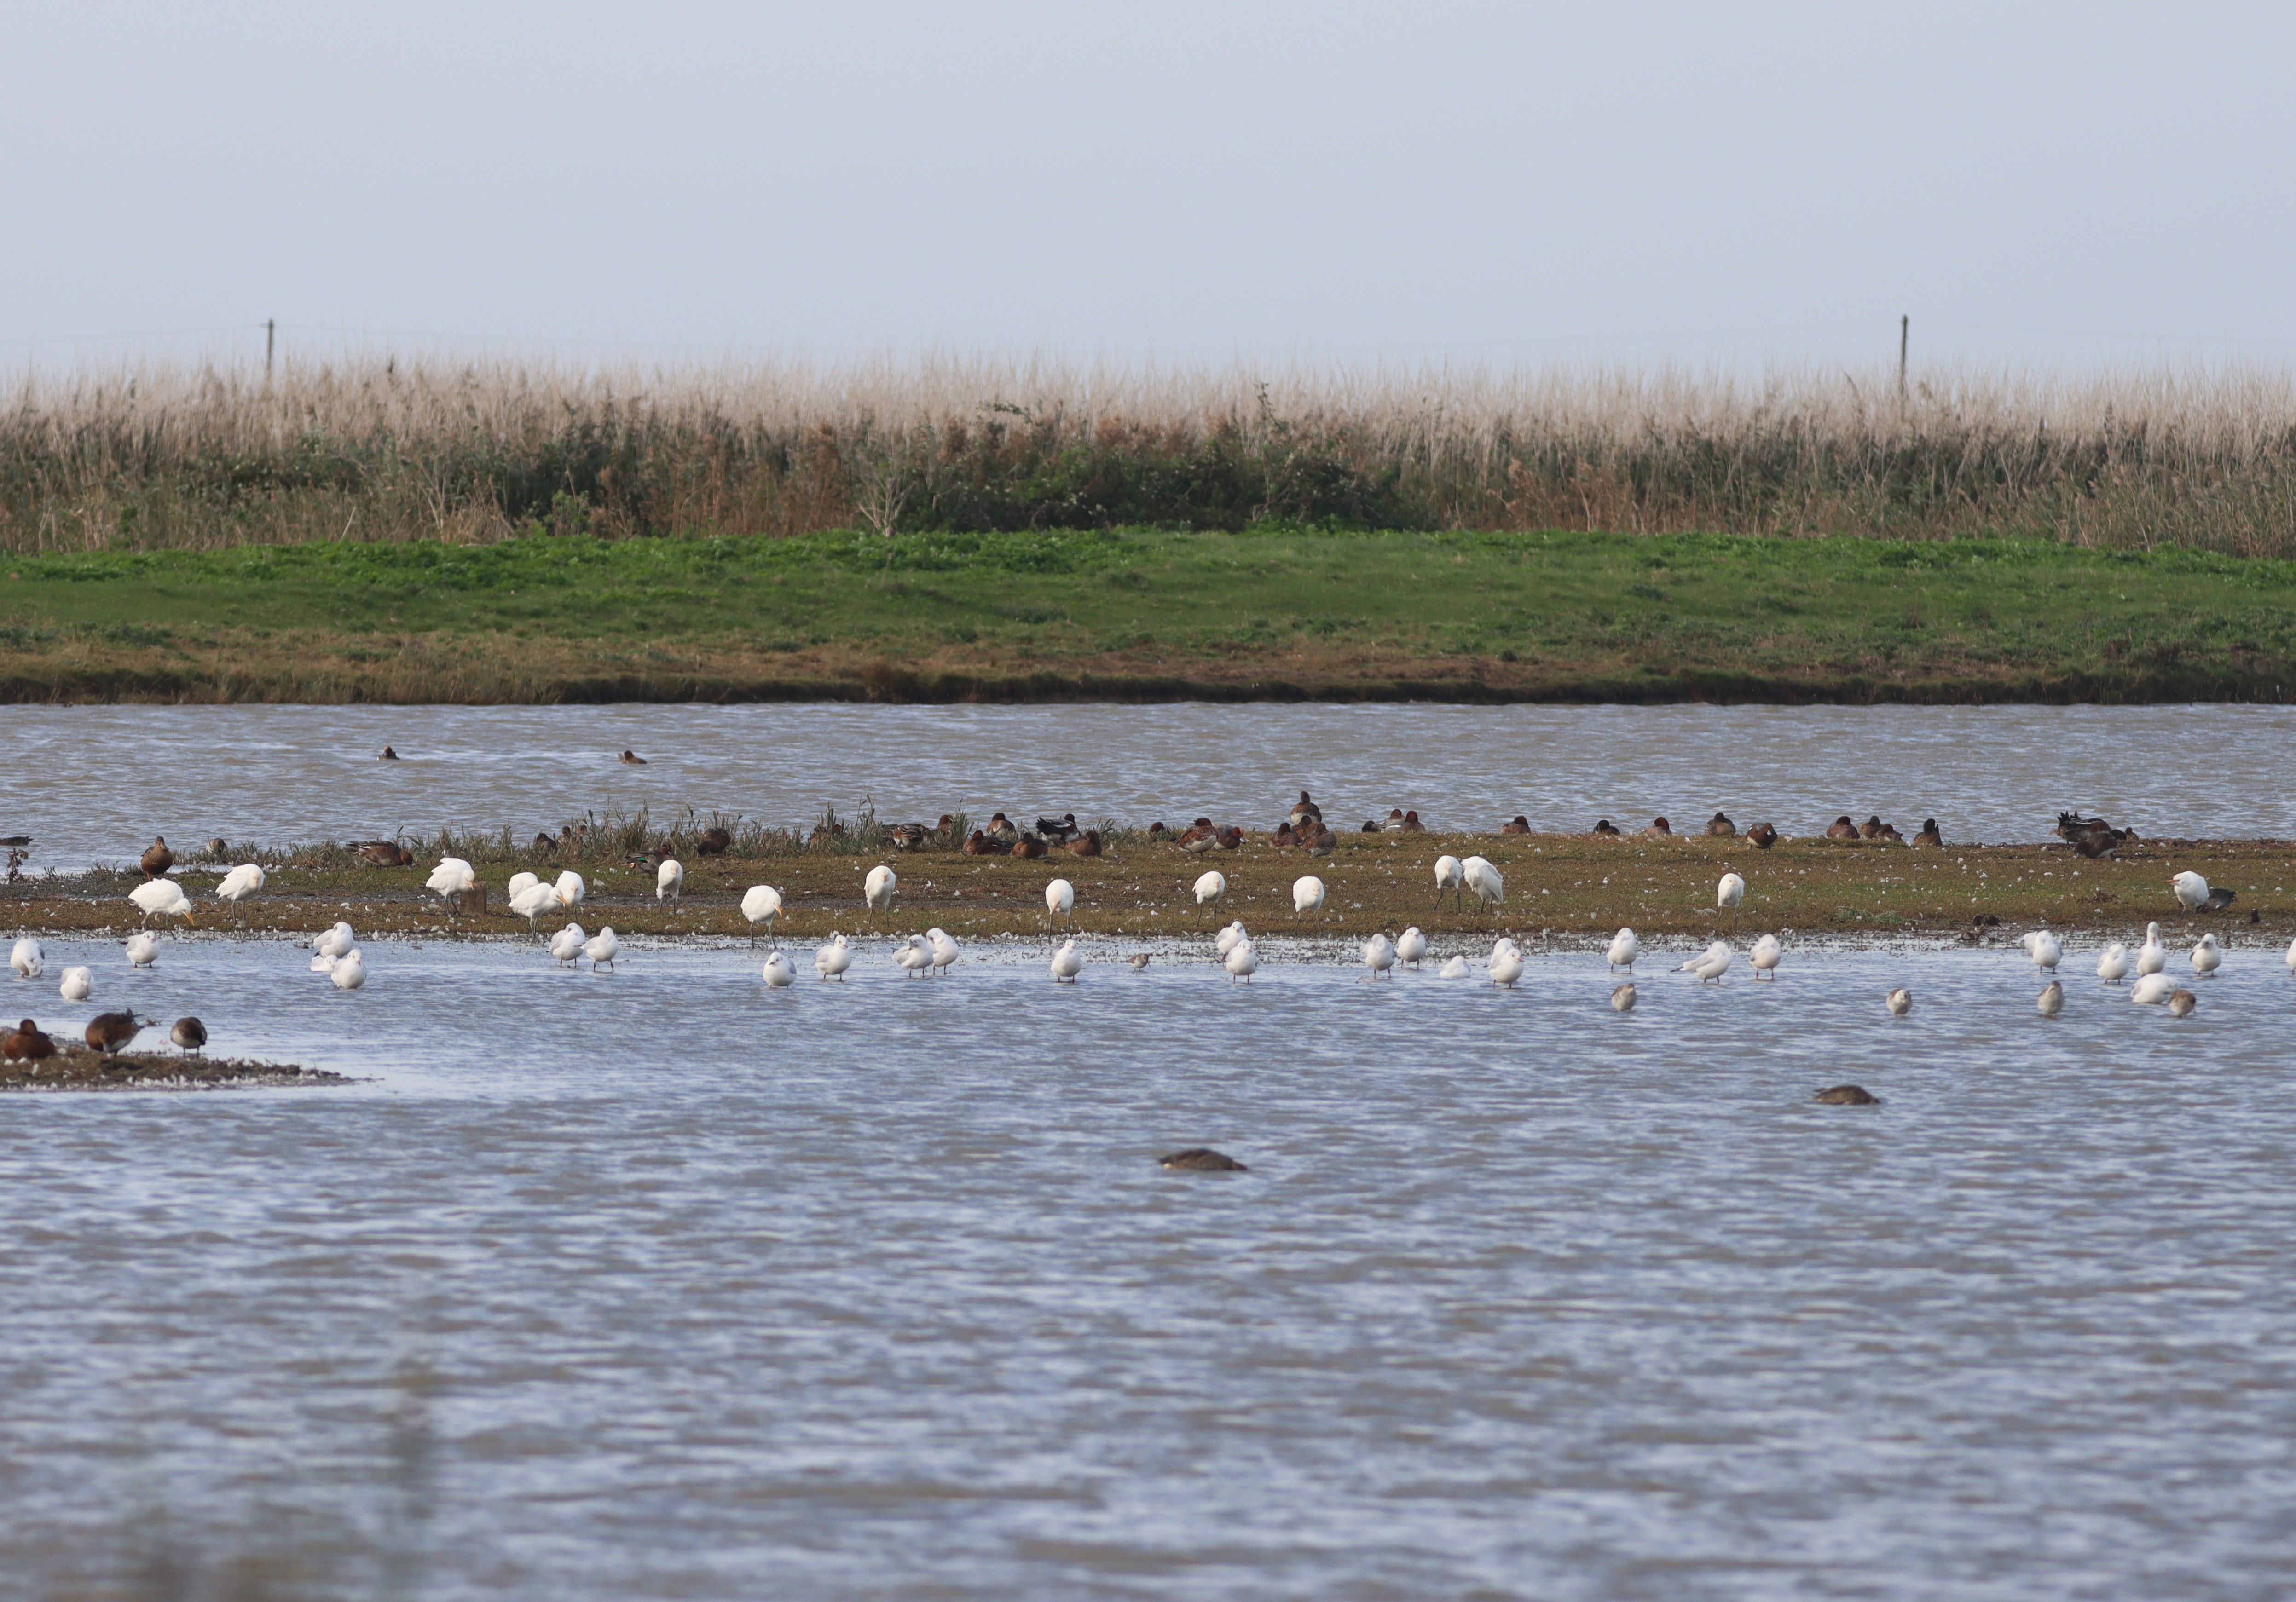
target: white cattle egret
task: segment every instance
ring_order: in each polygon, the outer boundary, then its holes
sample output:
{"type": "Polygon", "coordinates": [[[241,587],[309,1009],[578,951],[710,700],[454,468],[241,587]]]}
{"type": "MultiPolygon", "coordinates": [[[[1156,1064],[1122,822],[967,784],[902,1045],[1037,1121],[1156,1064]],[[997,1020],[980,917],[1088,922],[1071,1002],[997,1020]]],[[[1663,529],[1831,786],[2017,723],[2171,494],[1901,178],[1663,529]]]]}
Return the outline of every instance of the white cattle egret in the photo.
{"type": "Polygon", "coordinates": [[[1217,954],[1224,958],[1227,952],[1235,944],[1247,937],[1245,928],[1240,920],[1235,920],[1219,931],[1215,941],[1217,954]]]}
{"type": "Polygon", "coordinates": [[[86,966],[72,966],[64,969],[61,977],[60,993],[64,1001],[75,1002],[86,1000],[93,991],[93,971],[86,966]]]}
{"type": "Polygon", "coordinates": [[[2222,964],[2222,952],[2214,934],[2205,934],[2189,954],[2191,964],[2198,976],[2210,977],[2222,964]]]}
{"type": "Polygon", "coordinates": [[[1783,956],[1783,945],[1773,934],[1764,934],[1750,950],[1750,962],[1758,979],[1767,977],[1773,978],[1783,956]]]}
{"type": "Polygon", "coordinates": [[[522,916],[529,921],[530,933],[535,930],[537,919],[543,914],[558,911],[562,904],[555,887],[534,881],[512,893],[508,899],[508,910],[514,915],[522,916]]]}
{"type": "Polygon", "coordinates": [[[2180,907],[2188,913],[2199,911],[2208,901],[2210,891],[2206,879],[2197,872],[2186,870],[2176,874],[2169,882],[2180,907]]]}
{"type": "Polygon", "coordinates": [[[2136,970],[2140,977],[2160,972],[2165,966],[2167,956],[2166,945],[2161,940],[2158,922],[2148,923],[2145,940],[2138,949],[2136,959],[2136,970]]]}
{"type": "Polygon", "coordinates": [[[2165,1002],[2176,988],[2175,981],[2164,974],[2158,971],[2143,975],[2129,989],[2129,999],[2134,1004],[2154,1005],[2165,1002]]]}
{"type": "Polygon", "coordinates": [[[945,976],[962,953],[959,945],[944,929],[935,927],[926,932],[925,939],[931,952],[932,968],[945,976]]]}
{"type": "Polygon", "coordinates": [[[682,894],[685,871],[681,863],[674,859],[667,859],[660,863],[657,870],[657,900],[673,899],[682,907],[682,894]]]}
{"type": "Polygon", "coordinates": [[[264,869],[254,863],[245,863],[234,868],[217,884],[215,893],[218,899],[230,901],[235,906],[264,887],[266,878],[264,869]]]}
{"type": "Polygon", "coordinates": [[[579,923],[570,922],[550,940],[548,952],[562,967],[574,965],[582,954],[586,936],[579,923]]]}
{"type": "Polygon", "coordinates": [[[1734,928],[1737,911],[1745,895],[1746,884],[1742,876],[1733,871],[1724,873],[1718,884],[1716,903],[1718,909],[1732,911],[1734,928]]]}
{"type": "Polygon", "coordinates": [[[912,935],[906,937],[895,946],[891,954],[893,961],[904,969],[908,977],[922,977],[932,961],[932,952],[921,936],[912,935]]]}
{"type": "Polygon", "coordinates": [[[2053,979],[2039,995],[2037,1004],[2038,1011],[2045,1018],[2054,1018],[2061,1013],[2063,1004],[2063,991],[2062,982],[2053,979]]]}
{"type": "Polygon", "coordinates": [[[1439,977],[1446,979],[1463,979],[1472,977],[1472,968],[1464,955],[1456,955],[1447,960],[1439,972],[1439,977]]]}
{"type": "Polygon", "coordinates": [[[1223,874],[1216,870],[1206,871],[1195,880],[1192,890],[1199,910],[1216,906],[1227,890],[1227,881],[1223,874]]]}
{"type": "Polygon", "coordinates": [[[769,934],[783,908],[782,896],[777,889],[768,885],[757,885],[746,890],[740,902],[740,910],[752,929],[753,944],[756,938],[756,927],[762,922],[769,934]]]}
{"type": "Polygon", "coordinates": [[[1611,996],[1611,1004],[1614,1010],[1622,1013],[1631,1011],[1635,1006],[1637,999],[1636,987],[1631,981],[1615,986],[1611,996]]]}
{"type": "Polygon", "coordinates": [[[1611,970],[1625,968],[1630,971],[1640,953],[1638,938],[1631,928],[1622,928],[1618,932],[1608,949],[1607,957],[1611,970]]]}
{"type": "Polygon", "coordinates": [[[776,949],[768,954],[763,965],[762,977],[769,988],[788,988],[794,981],[794,969],[787,958],[776,949]]]}
{"type": "Polygon", "coordinates": [[[1415,925],[1406,928],[1397,939],[1395,944],[1398,962],[1407,962],[1416,970],[1428,953],[1429,946],[1426,937],[1415,925]]]}
{"type": "Polygon", "coordinates": [[[1461,866],[1466,891],[1477,895],[1479,901],[1479,911],[1487,911],[1490,906],[1504,903],[1504,879],[1499,870],[1486,859],[1479,855],[1467,858],[1461,866]]]}
{"type": "Polygon", "coordinates": [[[2128,949],[2122,943],[2115,942],[2109,945],[2099,955],[2096,970],[2101,980],[2108,984],[2120,982],[2130,971],[2131,960],[2128,949]]]}
{"type": "Polygon", "coordinates": [[[593,964],[594,972],[599,967],[613,967],[619,950],[619,940],[610,926],[603,927],[598,934],[585,943],[583,950],[593,964]]]}
{"type": "Polygon", "coordinates": [[[334,961],[331,969],[331,979],[336,988],[347,992],[360,989],[365,983],[365,976],[361,952],[356,948],[334,961]]]}
{"type": "Polygon", "coordinates": [[[1461,900],[1460,894],[1464,882],[1464,868],[1459,858],[1445,854],[1437,859],[1433,870],[1436,886],[1436,904],[1439,906],[1441,895],[1447,891],[1454,892],[1456,903],[1461,900]]]}
{"type": "Polygon", "coordinates": [[[16,940],[12,950],[11,961],[12,969],[19,979],[37,978],[43,974],[45,966],[45,952],[39,942],[30,936],[16,940]]]}
{"type": "Polygon", "coordinates": [[[1075,890],[1071,881],[1057,877],[1046,885],[1044,895],[1049,921],[1054,919],[1065,918],[1072,924],[1075,890]]]}
{"type": "Polygon", "coordinates": [[[193,906],[181,887],[173,879],[162,878],[145,881],[130,891],[129,898],[144,913],[146,922],[151,916],[180,916],[189,919],[193,912],[193,906]]]}
{"type": "Polygon", "coordinates": [[[816,950],[814,962],[822,979],[837,978],[840,983],[851,961],[850,941],[841,934],[834,934],[830,942],[816,950]]]}
{"type": "Polygon", "coordinates": [[[1250,939],[1246,938],[1238,941],[1228,949],[1224,959],[1224,965],[1232,983],[1240,978],[1248,982],[1258,966],[1256,952],[1250,939]]]}
{"type": "MultiPolygon", "coordinates": [[[[476,870],[468,861],[456,857],[443,857],[426,879],[426,887],[449,900],[461,892],[472,888],[476,883],[476,870]]],[[[218,894],[224,893],[219,887],[218,894]]]]}
{"type": "Polygon", "coordinates": [[[539,883],[537,876],[530,871],[522,871],[512,876],[505,887],[504,893],[506,900],[514,900],[521,892],[539,883]]]}
{"type": "Polygon", "coordinates": [[[1296,923],[1305,913],[1320,911],[1325,902],[1326,894],[1324,883],[1319,877],[1309,875],[1296,879],[1292,888],[1296,923]]]}
{"type": "Polygon", "coordinates": [[[562,872],[554,884],[560,900],[570,911],[579,905],[585,898],[586,887],[582,875],[570,869],[562,872]]]}
{"type": "Polygon", "coordinates": [[[1054,952],[1049,965],[1050,970],[1056,982],[1075,983],[1083,965],[1083,960],[1074,939],[1070,938],[1054,952]]]}
{"type": "Polygon", "coordinates": [[[2046,929],[2028,933],[2021,938],[2021,944],[2036,968],[2053,971],[2060,963],[2063,955],[2061,943],[2054,934],[2046,929]]]}
{"type": "Polygon", "coordinates": [[[1910,1013],[1913,999],[1909,989],[1900,986],[1889,993],[1885,1003],[1888,1009],[1893,1016],[1903,1017],[1910,1013]]]}
{"type": "Polygon", "coordinates": [[[1682,963],[1676,971],[1695,973],[1702,983],[1718,982],[1732,965],[1733,952],[1725,941],[1717,940],[1703,952],[1682,963]]]}
{"type": "Polygon", "coordinates": [[[1496,985],[1512,988],[1523,972],[1525,965],[1518,949],[1511,940],[1503,939],[1495,945],[1487,970],[1492,981],[1496,985]]]}
{"type": "Polygon", "coordinates": [[[872,913],[887,910],[898,888],[898,879],[893,870],[882,864],[870,870],[865,879],[865,897],[867,907],[872,913]]]}
{"type": "Polygon", "coordinates": [[[1363,948],[1363,960],[1372,978],[1376,979],[1383,975],[1391,977],[1397,951],[1383,932],[1374,934],[1363,948]]]}

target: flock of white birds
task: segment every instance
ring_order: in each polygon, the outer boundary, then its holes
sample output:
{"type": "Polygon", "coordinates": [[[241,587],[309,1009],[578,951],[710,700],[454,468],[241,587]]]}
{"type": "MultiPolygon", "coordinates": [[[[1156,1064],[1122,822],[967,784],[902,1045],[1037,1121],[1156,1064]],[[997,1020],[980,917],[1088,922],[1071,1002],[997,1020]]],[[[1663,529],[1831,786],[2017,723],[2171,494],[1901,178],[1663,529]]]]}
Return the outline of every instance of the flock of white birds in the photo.
{"type": "MultiPolygon", "coordinates": [[[[2166,972],[2169,954],[2155,921],[2136,950],[2114,942],[2099,954],[2095,971],[2107,985],[2136,976],[2127,994],[2136,1004],[2165,1005],[2177,1017],[2189,1016],[2197,1001],[2166,972]]],[[[539,920],[578,908],[587,890],[581,874],[569,870],[549,882],[529,871],[512,876],[504,888],[508,907],[539,934],[539,920]]],[[[1504,904],[1505,879],[1487,858],[1445,855],[1433,864],[1437,895],[1473,894],[1483,909],[1504,904]]],[[[363,988],[368,973],[350,925],[340,921],[314,939],[311,967],[344,992],[363,988]]],[[[620,944],[611,926],[591,935],[571,920],[546,939],[546,949],[562,967],[611,969],[620,944]]],[[[947,974],[962,954],[957,942],[940,928],[897,940],[890,959],[911,977],[947,974]]],[[[1400,965],[1417,969],[1429,955],[1429,940],[1415,925],[1394,938],[1376,933],[1362,947],[1362,962],[1372,979],[1392,977],[1400,965]]],[[[2066,952],[2057,935],[2045,929],[2026,934],[2021,943],[2036,969],[2051,977],[2037,1004],[2043,1016],[2055,1018],[2063,1009],[2063,988],[2054,977],[2066,952]]],[[[1218,931],[1214,950],[1231,983],[1249,982],[1260,963],[1253,943],[1240,920],[1218,931]]],[[[1606,948],[1610,969],[1629,977],[1612,991],[1611,1006],[1624,1013],[1636,1003],[1632,971],[1644,954],[1634,929],[1622,928],[1606,948]]],[[[138,886],[129,896],[146,916],[190,915],[193,909],[180,885],[163,878],[138,886]]],[[[477,870],[464,859],[446,857],[425,883],[451,904],[480,885],[477,870]]],[[[762,883],[745,891],[739,906],[750,927],[770,935],[783,906],[780,891],[762,883]]],[[[1512,988],[1525,970],[1522,952],[1513,939],[1501,936],[1481,969],[1492,985],[1512,988]]],[[[1718,984],[1737,960],[1730,942],[1718,938],[1676,969],[1718,984]]],[[[854,942],[840,932],[814,952],[814,968],[823,980],[843,978],[854,960],[854,942]]],[[[236,904],[265,887],[264,870],[251,862],[232,869],[215,888],[217,899],[236,904]]],[[[864,879],[864,903],[872,916],[890,911],[899,886],[893,869],[879,864],[864,879]]],[[[1745,953],[1756,980],[1775,978],[1786,948],[1767,932],[1745,953]]],[[[2210,888],[2201,875],[2186,870],[2169,881],[2180,908],[2195,913],[2208,903],[2210,888]]],[[[1328,895],[1323,879],[1309,874],[1293,883],[1294,920],[1322,910],[1328,895]]],[[[1076,983],[1086,962],[1072,937],[1054,952],[1048,968],[1056,983],[1076,983]]],[[[1228,893],[1226,876],[1215,870],[1203,873],[1192,887],[1199,912],[1211,913],[1228,893]]],[[[45,952],[36,939],[18,940],[10,961],[18,978],[38,977],[45,969],[45,952]]],[[[1077,893],[1070,880],[1055,877],[1044,890],[1048,919],[1073,918],[1077,893]]],[[[2217,937],[2203,935],[2187,959],[2197,978],[2214,975],[2225,959],[2217,937]]],[[[1716,908],[1735,920],[1748,889],[1743,877],[1730,871],[1717,883],[1716,908]]],[[[791,958],[776,948],[765,958],[761,977],[771,989],[792,985],[798,974],[791,958]]],[[[94,983],[90,969],[75,965],[62,971],[61,994],[68,1002],[88,1000],[94,983]]],[[[682,900],[684,869],[673,859],[657,869],[657,899],[682,900]]],[[[152,934],[139,929],[125,944],[131,966],[152,967],[160,949],[152,934]]],[[[1464,956],[1453,956],[1438,971],[1446,979],[1469,978],[1477,971],[1464,956]]],[[[1912,1009],[1912,993],[1901,986],[1884,998],[1888,1011],[1903,1017],[1912,1009]]],[[[2296,976],[2296,942],[2284,959],[2296,976]]],[[[1134,955],[1129,963],[1144,968],[1150,959],[1134,955]]]]}

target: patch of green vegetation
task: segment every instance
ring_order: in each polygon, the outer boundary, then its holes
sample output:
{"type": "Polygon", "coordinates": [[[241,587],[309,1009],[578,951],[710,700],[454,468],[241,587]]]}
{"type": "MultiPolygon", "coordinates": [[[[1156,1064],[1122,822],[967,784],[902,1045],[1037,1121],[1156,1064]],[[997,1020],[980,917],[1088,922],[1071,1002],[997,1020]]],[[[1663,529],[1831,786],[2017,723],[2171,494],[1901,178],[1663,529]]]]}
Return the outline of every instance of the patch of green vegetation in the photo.
{"type": "Polygon", "coordinates": [[[62,635],[86,644],[168,646],[182,633],[235,629],[389,636],[422,633],[612,642],[867,643],[873,651],[1022,649],[1050,658],[1153,650],[1161,658],[1351,650],[1638,667],[1825,674],[1970,669],[2065,672],[2156,665],[2235,665],[2252,674],[2296,659],[2296,563],[2183,550],[2103,551],[2012,537],[1925,542],[1732,535],[1358,532],[1262,526],[1240,534],[1140,530],[607,540],[585,535],[533,535],[488,545],[355,544],[12,558],[0,639],[22,650],[62,635]]]}

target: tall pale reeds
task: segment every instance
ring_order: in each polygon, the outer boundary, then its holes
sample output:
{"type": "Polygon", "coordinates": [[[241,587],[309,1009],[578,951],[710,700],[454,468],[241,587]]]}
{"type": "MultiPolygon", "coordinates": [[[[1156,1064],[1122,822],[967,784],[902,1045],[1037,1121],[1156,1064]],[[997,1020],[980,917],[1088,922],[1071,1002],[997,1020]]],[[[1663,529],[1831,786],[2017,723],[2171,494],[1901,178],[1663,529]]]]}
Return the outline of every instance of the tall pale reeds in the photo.
{"type": "Polygon", "coordinates": [[[1933,537],[2001,529],[2102,545],[2180,544],[2245,554],[2296,555],[2296,385],[2281,371],[2236,369],[2062,377],[1935,373],[1901,396],[1893,379],[1796,372],[1755,380],[1682,372],[1178,368],[961,360],[586,371],[530,364],[377,358],[285,365],[278,374],[156,366],[23,378],[0,411],[0,545],[15,552],[218,546],[342,539],[487,541],[532,529],[616,535],[792,534],[834,527],[973,529],[1145,524],[1229,529],[1267,519],[1362,527],[1720,531],[1933,537]]]}

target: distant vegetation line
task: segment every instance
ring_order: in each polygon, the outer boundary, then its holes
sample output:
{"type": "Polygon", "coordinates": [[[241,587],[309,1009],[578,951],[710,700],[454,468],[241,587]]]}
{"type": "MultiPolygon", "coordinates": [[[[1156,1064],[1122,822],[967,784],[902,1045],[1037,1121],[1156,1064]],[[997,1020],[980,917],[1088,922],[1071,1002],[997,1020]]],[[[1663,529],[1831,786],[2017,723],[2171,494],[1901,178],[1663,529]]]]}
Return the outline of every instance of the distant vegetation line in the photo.
{"type": "Polygon", "coordinates": [[[2218,370],[2056,379],[1964,372],[1931,374],[1900,395],[1894,376],[1802,372],[1752,383],[1697,373],[1099,368],[1045,363],[943,362],[613,371],[377,358],[254,372],[151,367],[22,379],[0,410],[0,549],[23,553],[422,540],[477,544],[537,531],[608,536],[800,535],[836,528],[956,533],[1131,527],[1232,531],[1270,522],[1350,528],[1840,534],[1919,540],[1992,531],[2106,548],[2187,547],[2243,556],[2296,556],[2296,382],[2279,370],[2218,370]]]}

